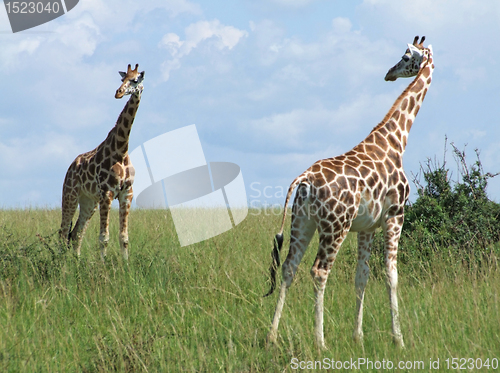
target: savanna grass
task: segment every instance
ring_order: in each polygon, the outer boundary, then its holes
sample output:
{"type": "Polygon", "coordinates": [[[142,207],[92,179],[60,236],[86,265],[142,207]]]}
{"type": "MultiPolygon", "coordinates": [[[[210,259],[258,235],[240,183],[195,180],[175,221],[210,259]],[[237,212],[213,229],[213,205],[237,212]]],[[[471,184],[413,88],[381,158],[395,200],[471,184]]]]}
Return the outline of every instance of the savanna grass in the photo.
{"type": "Polygon", "coordinates": [[[372,274],[366,291],[364,326],[365,338],[363,345],[356,345],[351,338],[354,323],[356,243],[355,236],[348,235],[329,279],[325,295],[325,337],[328,350],[319,353],[313,343],[313,290],[309,270],[316,253],[317,237],[312,242],[288,294],[276,345],[266,346],[265,340],[274,310],[277,295],[262,297],[268,289],[268,268],[271,261],[271,244],[280,222],[280,216],[264,210],[251,210],[247,218],[234,229],[214,238],[186,247],[180,247],[170,215],[165,210],[132,211],[130,219],[130,260],[126,264],[121,257],[118,240],[118,219],[116,210],[111,215],[109,254],[104,262],[100,259],[98,243],[98,218],[93,219],[85,236],[80,259],[60,245],[57,238],[60,210],[0,210],[0,370],[7,372],[212,372],[273,372],[292,371],[300,361],[307,362],[356,361],[360,358],[372,361],[373,367],[354,365],[359,371],[383,371],[382,362],[423,362],[423,371],[429,371],[430,361],[439,361],[439,370],[447,371],[446,358],[500,359],[500,276],[494,265],[477,269],[464,267],[459,260],[434,257],[430,263],[419,263],[407,258],[400,262],[399,298],[402,329],[407,348],[399,351],[392,343],[388,299],[378,252],[371,258],[372,274]]]}

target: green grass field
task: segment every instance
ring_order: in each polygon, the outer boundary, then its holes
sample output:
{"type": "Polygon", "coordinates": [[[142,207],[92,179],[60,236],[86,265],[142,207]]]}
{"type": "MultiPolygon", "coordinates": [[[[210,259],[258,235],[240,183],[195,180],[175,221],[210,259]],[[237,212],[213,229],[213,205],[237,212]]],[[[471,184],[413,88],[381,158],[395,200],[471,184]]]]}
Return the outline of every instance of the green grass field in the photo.
{"type": "MultiPolygon", "coordinates": [[[[383,277],[377,269],[381,259],[372,255],[374,274],[367,287],[364,322],[365,345],[356,345],[351,338],[354,322],[355,295],[354,290],[356,238],[350,235],[344,244],[329,279],[325,296],[325,337],[328,351],[318,352],[314,344],[313,286],[309,271],[316,253],[317,239],[311,244],[288,294],[279,330],[278,344],[266,348],[265,341],[276,303],[277,292],[268,298],[261,297],[268,289],[268,272],[273,237],[279,228],[280,217],[252,209],[246,220],[232,230],[212,239],[186,247],[180,247],[171,218],[166,211],[132,211],[130,219],[130,259],[128,265],[122,260],[118,242],[118,219],[116,210],[111,217],[110,242],[106,262],[101,262],[98,243],[98,218],[94,217],[84,239],[81,258],[75,258],[72,252],[61,252],[56,233],[60,223],[60,210],[0,210],[0,372],[272,372],[295,371],[302,366],[312,368],[315,361],[336,366],[332,361],[344,362],[344,371],[387,371],[391,364],[400,371],[430,371],[431,360],[436,371],[445,371],[478,366],[482,362],[482,370],[500,371],[500,273],[495,265],[473,270],[466,269],[458,260],[452,267],[448,261],[435,260],[430,265],[400,264],[399,298],[402,327],[406,348],[400,351],[392,343],[388,298],[383,277]],[[370,361],[372,365],[349,365],[359,359],[370,361]]],[[[282,258],[288,252],[286,238],[282,258]]]]}

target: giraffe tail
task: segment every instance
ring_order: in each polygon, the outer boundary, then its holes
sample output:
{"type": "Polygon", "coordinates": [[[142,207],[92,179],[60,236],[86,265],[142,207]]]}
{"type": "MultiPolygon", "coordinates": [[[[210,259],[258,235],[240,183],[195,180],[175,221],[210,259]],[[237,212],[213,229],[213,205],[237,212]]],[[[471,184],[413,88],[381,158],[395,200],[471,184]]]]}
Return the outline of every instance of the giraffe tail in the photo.
{"type": "Polygon", "coordinates": [[[280,265],[281,265],[280,260],[280,251],[282,247],[283,241],[283,233],[279,233],[275,235],[274,243],[274,247],[272,253],[272,259],[273,261],[270,267],[271,287],[269,291],[263,296],[265,297],[269,296],[274,292],[276,285],[276,272],[280,265]]]}
{"type": "Polygon", "coordinates": [[[306,180],[307,180],[307,175],[302,174],[293,181],[288,190],[284,206],[284,211],[282,221],[281,228],[279,232],[275,237],[273,250],[271,255],[272,257],[272,263],[269,269],[271,280],[271,287],[269,291],[263,296],[266,297],[270,295],[274,292],[276,286],[276,274],[277,270],[281,264],[280,259],[280,253],[283,243],[284,238],[283,237],[284,226],[286,217],[288,203],[297,185],[306,180]]]}
{"type": "Polygon", "coordinates": [[[70,225],[68,233],[68,237],[67,238],[69,242],[71,239],[71,235],[72,231],[73,223],[74,222],[70,221],[70,225]]]}

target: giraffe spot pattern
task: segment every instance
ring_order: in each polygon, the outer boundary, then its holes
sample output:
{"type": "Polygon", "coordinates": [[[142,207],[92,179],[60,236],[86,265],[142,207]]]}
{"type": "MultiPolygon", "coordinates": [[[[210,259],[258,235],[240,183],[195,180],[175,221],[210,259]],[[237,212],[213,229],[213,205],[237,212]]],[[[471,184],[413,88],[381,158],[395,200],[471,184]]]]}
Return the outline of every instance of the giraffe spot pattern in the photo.
{"type": "MultiPolygon", "coordinates": [[[[382,122],[377,125],[364,140],[350,151],[342,155],[317,162],[293,181],[293,187],[296,179],[310,186],[309,190],[299,184],[292,210],[292,224],[289,254],[283,266],[283,280],[289,286],[303,254],[315,230],[319,232],[320,245],[311,271],[317,292],[324,288],[329,272],[344,238],[349,230],[358,231],[358,270],[356,276],[356,288],[366,281],[369,271],[367,264],[370,254],[370,246],[374,236],[373,232],[384,218],[386,250],[385,257],[389,280],[396,269],[398,240],[403,222],[404,204],[409,194],[409,185],[402,168],[402,154],[405,148],[409,131],[427,91],[433,67],[431,55],[428,49],[424,49],[424,55],[418,64],[414,61],[410,67],[416,71],[423,66],[417,77],[400,96],[382,122]],[[315,208],[316,215],[306,216],[303,208],[308,206],[315,208]],[[301,240],[296,240],[293,236],[300,236],[301,240]]],[[[414,46],[419,41],[417,36],[414,46]]]]}
{"type": "Polygon", "coordinates": [[[421,79],[417,79],[415,84],[411,89],[410,91],[413,92],[419,92],[423,89],[425,84],[423,80],[421,79]]]}
{"type": "Polygon", "coordinates": [[[412,95],[409,100],[409,104],[408,111],[410,113],[412,112],[416,102],[414,97],[412,95]]]}
{"type": "Polygon", "coordinates": [[[140,101],[140,93],[135,92],[124,107],[115,125],[108,134],[107,138],[95,149],[77,156],[68,169],[63,186],[62,217],[60,235],[62,239],[75,239],[75,249],[79,255],[81,240],[86,222],[91,218],[99,203],[101,209],[100,236],[102,254],[105,254],[105,246],[109,238],[108,227],[109,218],[108,213],[112,199],[117,197],[120,201],[120,245],[126,258],[128,257],[128,240],[127,225],[128,211],[133,196],[131,188],[135,172],[126,153],[128,149],[128,137],[131,129],[123,128],[125,122],[131,124],[133,120],[125,118],[126,112],[131,109],[130,102],[134,102],[137,95],[136,108],[140,101]],[[69,233],[70,223],[77,208],[80,203],[80,214],[73,231],[69,233]]]}

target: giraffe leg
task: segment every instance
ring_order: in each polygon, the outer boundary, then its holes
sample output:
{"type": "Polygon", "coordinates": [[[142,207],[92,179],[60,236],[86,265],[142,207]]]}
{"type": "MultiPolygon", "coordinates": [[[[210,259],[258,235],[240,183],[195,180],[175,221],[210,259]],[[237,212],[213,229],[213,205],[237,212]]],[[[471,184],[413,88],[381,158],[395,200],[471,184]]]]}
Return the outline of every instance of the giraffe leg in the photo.
{"type": "Polygon", "coordinates": [[[363,338],[362,324],[363,320],[363,306],[365,290],[369,275],[370,270],[369,267],[369,260],[371,253],[371,245],[374,238],[374,232],[358,232],[358,261],[355,281],[356,295],[356,313],[355,326],[353,336],[354,342],[362,342],[363,338]]]}
{"type": "Polygon", "coordinates": [[[397,256],[398,244],[403,222],[403,214],[386,219],[386,225],[384,230],[385,242],[385,262],[387,274],[386,281],[391,310],[393,338],[395,344],[401,347],[404,347],[403,337],[401,332],[398,308],[397,289],[398,282],[397,263],[397,256]]]}
{"type": "Polygon", "coordinates": [[[109,240],[109,215],[113,198],[113,193],[109,191],[102,193],[101,199],[99,203],[100,213],[100,233],[99,238],[101,250],[101,257],[103,260],[106,256],[107,247],[109,240]]]}
{"type": "Polygon", "coordinates": [[[339,249],[349,230],[349,228],[337,232],[331,233],[333,229],[328,219],[321,222],[326,224],[320,224],[319,241],[320,241],[317,255],[311,270],[311,275],[314,281],[315,301],[315,340],[318,348],[325,349],[324,334],[324,293],[328,277],[339,249]]]}
{"type": "Polygon", "coordinates": [[[277,338],[277,331],[285,300],[287,290],[291,285],[294,276],[311,239],[313,236],[316,229],[316,224],[314,220],[309,218],[306,214],[296,215],[295,211],[301,209],[295,209],[295,202],[294,205],[294,213],[292,216],[292,222],[290,244],[290,249],[282,269],[283,278],[275,311],[271,327],[267,339],[268,342],[275,343],[277,338]]]}
{"type": "Polygon", "coordinates": [[[73,217],[78,207],[78,200],[75,192],[68,189],[70,188],[63,187],[62,208],[62,216],[61,225],[59,233],[61,241],[65,243],[66,246],[69,242],[69,234],[73,217]]]}
{"type": "Polygon", "coordinates": [[[119,210],[120,226],[120,234],[119,236],[122,253],[125,260],[128,260],[128,242],[129,244],[128,235],[128,222],[129,212],[133,196],[133,190],[131,186],[130,188],[120,195],[120,206],[119,210]]]}
{"type": "Polygon", "coordinates": [[[97,208],[97,203],[91,199],[87,197],[81,196],[79,200],[80,209],[79,216],[74,228],[70,234],[70,238],[74,241],[73,246],[75,250],[77,255],[80,256],[80,252],[81,248],[82,240],[90,220],[97,208]]]}
{"type": "Polygon", "coordinates": [[[59,232],[62,243],[63,242],[67,245],[69,242],[69,232],[71,228],[72,220],[78,207],[79,185],[75,179],[75,163],[73,162],[68,169],[63,183],[62,194],[62,215],[60,231],[59,232]]]}

